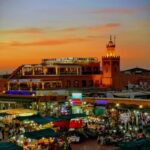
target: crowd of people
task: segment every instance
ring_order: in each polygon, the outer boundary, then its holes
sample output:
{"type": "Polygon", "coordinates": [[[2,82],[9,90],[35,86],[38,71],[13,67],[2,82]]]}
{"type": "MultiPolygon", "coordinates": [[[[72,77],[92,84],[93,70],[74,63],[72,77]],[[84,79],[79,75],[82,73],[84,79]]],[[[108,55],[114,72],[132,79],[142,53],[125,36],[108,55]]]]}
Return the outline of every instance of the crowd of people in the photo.
{"type": "Polygon", "coordinates": [[[19,123],[16,121],[12,121],[11,123],[7,124],[8,123],[3,123],[3,124],[0,128],[0,140],[3,141],[3,140],[6,141],[14,136],[17,137],[21,134],[25,132],[25,130],[24,126],[21,126],[20,123],[19,123]]]}
{"type": "MultiPolygon", "coordinates": [[[[138,119],[134,114],[134,112],[122,111],[118,111],[110,110],[112,111],[107,111],[107,114],[103,116],[94,116],[87,117],[86,124],[83,120],[83,125],[81,128],[82,134],[88,138],[94,137],[96,139],[97,137],[97,144],[100,145],[117,145],[117,143],[122,142],[126,142],[141,138],[148,137],[150,137],[150,135],[146,133],[143,127],[147,122],[148,124],[149,118],[144,114],[140,113],[137,115],[138,119]],[[95,132],[95,136],[90,136],[90,135],[95,132]],[[89,132],[92,131],[91,133],[89,132]]],[[[36,149],[39,150],[70,150],[71,148],[71,142],[67,135],[69,135],[66,133],[69,133],[69,129],[65,126],[60,126],[58,129],[56,126],[57,131],[60,132],[64,133],[65,136],[61,136],[52,140],[47,139],[47,141],[45,142],[39,139],[36,145],[36,149]]],[[[17,141],[18,137],[25,132],[33,131],[29,128],[29,127],[22,123],[14,119],[11,121],[13,122],[5,123],[0,127],[0,141],[7,141],[13,137],[15,137],[15,141],[17,141]]],[[[28,143],[28,141],[24,141],[24,144],[25,148],[28,143]]]]}
{"type": "Polygon", "coordinates": [[[99,117],[97,116],[90,118],[87,126],[96,132],[98,136],[97,137],[97,143],[100,145],[116,145],[121,142],[128,142],[136,140],[142,138],[146,138],[144,137],[150,138],[150,132],[146,131],[144,127],[144,126],[148,125],[148,123],[150,120],[150,118],[147,113],[136,112],[124,110],[119,110],[115,111],[113,110],[109,110],[108,112],[107,110],[107,115],[99,117]]]}

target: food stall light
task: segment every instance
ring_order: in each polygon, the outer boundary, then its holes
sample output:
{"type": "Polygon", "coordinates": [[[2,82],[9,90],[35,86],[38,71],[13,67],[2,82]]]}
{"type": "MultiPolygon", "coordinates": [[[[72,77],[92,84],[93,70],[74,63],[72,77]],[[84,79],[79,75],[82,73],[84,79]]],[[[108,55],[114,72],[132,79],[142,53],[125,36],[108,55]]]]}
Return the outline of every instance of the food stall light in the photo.
{"type": "Polygon", "coordinates": [[[20,140],[18,138],[17,143],[20,143],[20,140]]]}
{"type": "Polygon", "coordinates": [[[35,96],[34,92],[32,95],[33,96],[35,96]]]}
{"type": "Polygon", "coordinates": [[[116,133],[116,130],[113,130],[114,133],[116,133]]]}
{"type": "Polygon", "coordinates": [[[83,102],[84,105],[86,105],[86,102],[83,102]]]}
{"type": "Polygon", "coordinates": [[[121,105],[118,103],[117,102],[116,107],[119,107],[121,105]]]}
{"type": "Polygon", "coordinates": [[[22,138],[25,136],[23,135],[19,136],[22,138]]]}
{"type": "Polygon", "coordinates": [[[7,92],[5,90],[1,92],[4,94],[7,92]]]}
{"type": "Polygon", "coordinates": [[[148,115],[147,111],[146,113],[145,111],[144,115],[148,115]]]}
{"type": "Polygon", "coordinates": [[[140,105],[139,107],[140,109],[143,108],[143,105],[140,105]]]}
{"type": "Polygon", "coordinates": [[[30,140],[32,139],[28,138],[29,143],[32,141],[30,140]]]}
{"type": "Polygon", "coordinates": [[[112,107],[111,111],[115,111],[114,107],[113,109],[112,107]]]}
{"type": "Polygon", "coordinates": [[[135,131],[139,130],[137,129],[139,128],[135,127],[135,131]]]}

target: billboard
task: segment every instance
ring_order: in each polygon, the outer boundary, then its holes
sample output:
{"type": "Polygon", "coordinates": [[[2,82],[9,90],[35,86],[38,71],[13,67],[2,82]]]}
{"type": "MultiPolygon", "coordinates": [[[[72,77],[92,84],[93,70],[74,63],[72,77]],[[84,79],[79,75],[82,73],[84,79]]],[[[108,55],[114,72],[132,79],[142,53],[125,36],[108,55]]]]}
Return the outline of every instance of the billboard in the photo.
{"type": "Polygon", "coordinates": [[[82,105],[82,93],[72,93],[72,104],[75,105],[82,105]]]}
{"type": "Polygon", "coordinates": [[[99,105],[107,105],[108,103],[108,101],[106,100],[96,100],[96,103],[94,104],[99,105]]]}

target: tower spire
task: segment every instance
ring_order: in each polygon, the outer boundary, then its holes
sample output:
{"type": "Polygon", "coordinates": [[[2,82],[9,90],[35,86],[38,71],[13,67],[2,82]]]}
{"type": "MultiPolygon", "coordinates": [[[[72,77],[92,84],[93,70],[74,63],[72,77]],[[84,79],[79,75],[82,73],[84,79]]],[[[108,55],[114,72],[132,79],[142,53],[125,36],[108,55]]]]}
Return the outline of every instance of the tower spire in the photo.
{"type": "Polygon", "coordinates": [[[114,46],[116,41],[116,36],[114,36],[114,46]]]}
{"type": "Polygon", "coordinates": [[[112,41],[112,36],[110,34],[110,39],[106,47],[107,47],[107,56],[115,56],[115,36],[113,36],[114,38],[112,41]]]}
{"type": "Polygon", "coordinates": [[[110,41],[112,41],[112,36],[110,34],[110,41]]]}

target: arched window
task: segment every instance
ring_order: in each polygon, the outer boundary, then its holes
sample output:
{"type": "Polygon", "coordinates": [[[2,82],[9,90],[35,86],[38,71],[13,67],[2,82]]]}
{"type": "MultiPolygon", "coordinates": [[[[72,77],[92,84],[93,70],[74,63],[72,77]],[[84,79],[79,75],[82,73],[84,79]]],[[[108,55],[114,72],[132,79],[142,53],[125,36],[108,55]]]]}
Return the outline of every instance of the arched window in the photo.
{"type": "Polygon", "coordinates": [[[67,80],[66,85],[67,88],[70,88],[71,86],[71,81],[69,80],[67,80]]]}

